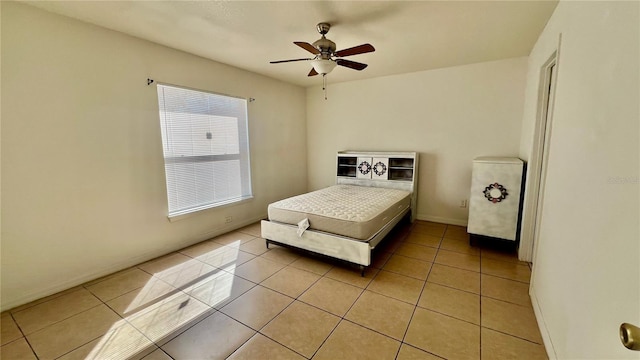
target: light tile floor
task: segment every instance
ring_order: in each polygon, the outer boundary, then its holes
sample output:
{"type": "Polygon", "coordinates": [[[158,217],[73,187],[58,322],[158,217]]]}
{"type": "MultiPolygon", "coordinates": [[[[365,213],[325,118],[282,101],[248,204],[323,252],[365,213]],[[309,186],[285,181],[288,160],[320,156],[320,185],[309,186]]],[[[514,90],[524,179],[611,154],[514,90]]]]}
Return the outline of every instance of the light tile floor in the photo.
{"type": "Polygon", "coordinates": [[[260,237],[259,223],[2,313],[1,322],[1,354],[3,359],[275,359],[547,359],[528,294],[529,265],[518,261],[514,252],[504,252],[485,247],[471,247],[464,227],[418,221],[395,229],[375,252],[373,264],[362,278],[358,269],[342,263],[271,245],[268,251],[260,237]]]}

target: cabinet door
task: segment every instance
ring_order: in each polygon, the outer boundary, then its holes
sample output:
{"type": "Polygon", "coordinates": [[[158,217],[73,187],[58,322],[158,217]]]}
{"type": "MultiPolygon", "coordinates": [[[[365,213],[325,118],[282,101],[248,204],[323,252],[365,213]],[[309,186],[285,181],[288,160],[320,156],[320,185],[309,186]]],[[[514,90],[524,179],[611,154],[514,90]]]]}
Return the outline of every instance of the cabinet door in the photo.
{"type": "Polygon", "coordinates": [[[516,241],[522,174],[523,169],[522,164],[507,164],[474,162],[472,172],[472,182],[469,211],[468,232],[474,234],[487,236],[516,241]]]}
{"type": "Polygon", "coordinates": [[[360,179],[371,179],[372,177],[372,158],[360,157],[358,157],[357,174],[357,178],[360,179]]]}
{"type": "Polygon", "coordinates": [[[388,180],[388,169],[389,165],[388,158],[372,158],[372,179],[384,180],[388,180]]]}

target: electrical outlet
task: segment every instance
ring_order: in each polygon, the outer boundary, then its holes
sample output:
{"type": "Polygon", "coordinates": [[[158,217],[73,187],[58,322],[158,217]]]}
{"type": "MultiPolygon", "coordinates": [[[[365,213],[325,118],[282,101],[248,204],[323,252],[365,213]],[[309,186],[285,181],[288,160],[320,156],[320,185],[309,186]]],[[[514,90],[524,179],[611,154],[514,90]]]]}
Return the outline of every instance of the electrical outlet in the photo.
{"type": "Polygon", "coordinates": [[[225,219],[225,223],[227,223],[227,224],[232,222],[233,219],[232,216],[226,216],[225,219]]]}
{"type": "Polygon", "coordinates": [[[459,207],[462,208],[466,208],[467,206],[467,200],[465,199],[461,200],[460,201],[459,207]]]}

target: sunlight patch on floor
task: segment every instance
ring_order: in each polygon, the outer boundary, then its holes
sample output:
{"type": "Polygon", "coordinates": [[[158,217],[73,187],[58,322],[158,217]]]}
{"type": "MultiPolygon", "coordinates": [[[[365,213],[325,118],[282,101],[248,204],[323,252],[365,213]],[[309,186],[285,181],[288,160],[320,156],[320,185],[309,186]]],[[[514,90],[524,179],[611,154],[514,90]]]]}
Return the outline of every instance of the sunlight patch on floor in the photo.
{"type": "Polygon", "coordinates": [[[193,259],[155,273],[152,277],[130,302],[124,312],[125,318],[112,325],[108,332],[100,338],[85,357],[86,360],[109,359],[117,360],[126,359],[152,351],[155,343],[169,340],[172,334],[215,311],[213,307],[229,299],[234,285],[234,276],[240,241],[236,241],[217,249],[212,250],[193,259]]]}

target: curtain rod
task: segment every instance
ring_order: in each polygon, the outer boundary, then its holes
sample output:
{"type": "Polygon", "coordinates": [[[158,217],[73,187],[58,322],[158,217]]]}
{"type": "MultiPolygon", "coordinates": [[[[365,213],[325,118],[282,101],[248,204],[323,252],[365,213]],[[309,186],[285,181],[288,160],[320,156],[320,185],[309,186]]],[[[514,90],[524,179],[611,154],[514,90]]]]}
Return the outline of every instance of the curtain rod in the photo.
{"type": "MultiPolygon", "coordinates": [[[[241,97],[225,94],[217,93],[209,91],[190,88],[166,83],[158,83],[158,85],[164,85],[176,87],[190,90],[201,91],[212,93],[218,95],[240,98],[247,100],[249,102],[253,102],[257,99],[251,97],[245,98],[246,97],[241,97]]],[[[147,78],[147,87],[155,82],[152,78],[147,78]]]]}

